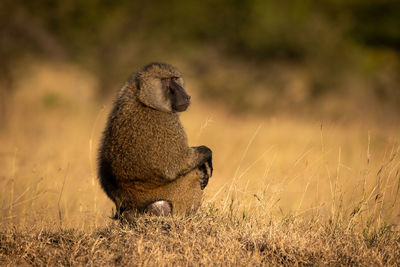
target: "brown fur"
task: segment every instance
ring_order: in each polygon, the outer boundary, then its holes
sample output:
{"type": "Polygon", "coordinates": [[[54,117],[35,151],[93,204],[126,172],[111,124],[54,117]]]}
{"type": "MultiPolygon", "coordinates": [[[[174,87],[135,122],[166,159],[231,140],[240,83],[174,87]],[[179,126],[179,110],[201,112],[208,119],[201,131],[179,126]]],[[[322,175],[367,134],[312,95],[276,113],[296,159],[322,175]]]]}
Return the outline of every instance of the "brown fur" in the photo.
{"type": "Polygon", "coordinates": [[[203,194],[199,184],[199,178],[201,174],[197,168],[188,174],[173,181],[163,186],[157,187],[151,190],[141,191],[136,190],[128,186],[124,192],[125,196],[134,201],[139,206],[143,207],[145,212],[148,205],[158,200],[166,200],[172,204],[172,213],[175,215],[187,215],[197,211],[200,206],[203,194]]]}
{"type": "Polygon", "coordinates": [[[172,205],[173,214],[185,214],[191,210],[197,209],[200,204],[202,193],[200,182],[204,177],[198,168],[207,162],[211,163],[211,150],[205,147],[189,147],[185,131],[179,120],[178,113],[171,109],[166,111],[171,104],[161,95],[153,96],[160,93],[157,88],[158,80],[164,77],[177,77],[181,78],[181,74],[168,64],[151,64],[134,74],[121,90],[115,103],[105,130],[99,156],[99,179],[104,190],[115,203],[117,208],[117,213],[129,210],[143,212],[150,203],[159,200],[168,200],[172,205]],[[156,103],[161,100],[165,102],[156,103]],[[156,109],[161,106],[160,110],[156,109]]]}

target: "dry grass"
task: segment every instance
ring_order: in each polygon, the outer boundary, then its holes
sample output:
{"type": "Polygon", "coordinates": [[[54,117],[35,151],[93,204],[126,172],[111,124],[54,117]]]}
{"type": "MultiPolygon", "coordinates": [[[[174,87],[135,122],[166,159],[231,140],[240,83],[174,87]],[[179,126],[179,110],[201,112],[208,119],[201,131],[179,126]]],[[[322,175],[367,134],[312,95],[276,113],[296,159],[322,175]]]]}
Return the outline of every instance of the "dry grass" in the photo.
{"type": "MultiPolygon", "coordinates": [[[[202,265],[319,264],[400,265],[400,198],[400,130],[399,125],[378,125],[365,118],[361,121],[341,122],[304,120],[296,117],[236,117],[208,103],[203,103],[194,95],[192,108],[181,117],[192,145],[206,144],[214,150],[215,172],[207,188],[202,210],[192,218],[143,218],[130,228],[122,228],[110,220],[112,204],[99,188],[96,178],[96,148],[111,102],[103,107],[94,100],[95,80],[88,74],[74,66],[63,64],[37,63],[26,69],[10,102],[13,106],[5,129],[0,132],[0,200],[1,204],[0,261],[2,265],[30,264],[37,265],[110,265],[114,264],[163,265],[202,265]]],[[[188,79],[187,84],[195,85],[196,81],[188,79]]]]}
{"type": "Polygon", "coordinates": [[[204,212],[194,218],[184,219],[173,219],[141,218],[132,228],[122,228],[116,225],[96,229],[93,233],[74,229],[68,230],[49,231],[42,228],[28,228],[18,231],[14,230],[2,231],[0,238],[1,249],[0,262],[13,265],[27,263],[37,265],[94,265],[98,266],[111,265],[149,265],[153,266],[166,265],[251,265],[307,265],[311,264],[350,265],[394,265],[399,263],[400,251],[399,239],[389,231],[381,232],[374,237],[352,232],[335,230],[317,223],[310,224],[297,221],[282,221],[259,225],[246,222],[236,223],[217,213],[204,212]]]}

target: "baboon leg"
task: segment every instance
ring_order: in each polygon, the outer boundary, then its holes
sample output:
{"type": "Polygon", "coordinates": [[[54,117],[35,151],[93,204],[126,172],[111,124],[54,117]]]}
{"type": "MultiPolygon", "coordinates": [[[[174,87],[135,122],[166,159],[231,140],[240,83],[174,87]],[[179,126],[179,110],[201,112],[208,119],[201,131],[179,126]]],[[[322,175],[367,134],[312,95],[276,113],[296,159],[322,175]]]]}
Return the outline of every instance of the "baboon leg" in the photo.
{"type": "Polygon", "coordinates": [[[138,209],[155,215],[159,214],[157,211],[161,206],[162,214],[168,215],[170,213],[174,215],[185,215],[193,212],[197,210],[201,203],[203,192],[201,189],[200,182],[204,173],[205,172],[196,169],[164,186],[158,187],[152,190],[144,192],[135,192],[136,206],[137,204],[138,209]],[[159,202],[167,202],[165,203],[157,203],[159,202]]]}
{"type": "Polygon", "coordinates": [[[160,216],[167,216],[171,214],[172,214],[172,204],[167,201],[163,200],[159,200],[152,203],[146,207],[145,212],[151,215],[160,216]]]}
{"type": "Polygon", "coordinates": [[[203,194],[200,183],[204,178],[204,171],[199,169],[195,169],[189,173],[184,176],[179,178],[162,189],[166,190],[163,192],[168,192],[168,196],[163,199],[167,199],[171,202],[173,209],[173,215],[187,215],[196,211],[200,207],[203,194]]]}
{"type": "Polygon", "coordinates": [[[146,213],[158,216],[179,215],[183,216],[188,215],[197,211],[201,204],[203,193],[202,187],[203,189],[208,181],[210,173],[210,167],[205,163],[202,169],[198,168],[166,185],[145,191],[126,190],[122,193],[126,198],[124,205],[125,209],[120,209],[121,217],[122,218],[128,221],[133,221],[136,216],[141,213],[146,213]]]}

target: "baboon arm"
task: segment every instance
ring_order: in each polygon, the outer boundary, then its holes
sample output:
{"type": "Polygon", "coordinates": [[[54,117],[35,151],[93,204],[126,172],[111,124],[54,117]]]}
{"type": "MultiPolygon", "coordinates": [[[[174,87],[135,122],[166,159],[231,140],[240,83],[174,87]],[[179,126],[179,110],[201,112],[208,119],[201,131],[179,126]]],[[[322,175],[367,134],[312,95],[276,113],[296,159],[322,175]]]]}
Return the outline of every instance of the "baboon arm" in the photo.
{"type": "Polygon", "coordinates": [[[172,181],[182,176],[184,176],[193,170],[203,165],[207,162],[212,163],[212,151],[208,147],[204,146],[200,146],[198,147],[190,147],[188,150],[188,155],[185,160],[181,159],[178,166],[168,166],[165,170],[164,175],[167,180],[172,181]]]}

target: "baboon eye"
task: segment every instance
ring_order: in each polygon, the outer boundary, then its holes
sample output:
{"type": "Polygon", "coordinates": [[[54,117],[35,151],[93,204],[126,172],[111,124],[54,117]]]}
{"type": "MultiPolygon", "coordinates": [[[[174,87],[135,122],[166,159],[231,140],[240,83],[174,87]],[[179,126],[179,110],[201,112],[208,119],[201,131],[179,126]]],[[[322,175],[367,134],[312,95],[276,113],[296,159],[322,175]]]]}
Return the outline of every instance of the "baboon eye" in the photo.
{"type": "Polygon", "coordinates": [[[178,77],[172,77],[172,80],[176,81],[177,79],[178,81],[178,77]]]}

